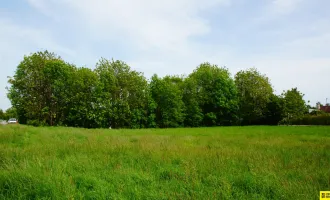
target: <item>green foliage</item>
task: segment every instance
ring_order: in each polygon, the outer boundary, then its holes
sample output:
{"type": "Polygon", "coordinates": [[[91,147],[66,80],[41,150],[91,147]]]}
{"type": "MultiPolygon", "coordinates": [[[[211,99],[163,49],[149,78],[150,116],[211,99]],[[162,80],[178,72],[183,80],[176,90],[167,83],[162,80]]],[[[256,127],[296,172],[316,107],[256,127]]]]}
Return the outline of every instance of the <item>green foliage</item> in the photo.
{"type": "Polygon", "coordinates": [[[102,108],[101,89],[97,75],[91,70],[87,68],[80,68],[75,71],[73,76],[71,88],[67,90],[71,90],[70,103],[67,110],[68,114],[64,122],[66,124],[70,126],[89,128],[106,127],[106,121],[104,118],[105,110],[102,108]]]}
{"type": "Polygon", "coordinates": [[[264,119],[263,124],[270,125],[277,125],[282,119],[284,114],[283,113],[283,98],[279,96],[275,95],[272,95],[270,98],[268,103],[267,104],[266,110],[264,114],[264,119]]]}
{"type": "Polygon", "coordinates": [[[38,52],[24,57],[24,59],[18,66],[14,76],[9,79],[10,86],[8,96],[17,112],[18,118],[21,123],[27,123],[27,120],[31,120],[46,121],[49,125],[53,125],[59,122],[62,117],[63,119],[63,107],[67,101],[66,89],[69,88],[66,81],[70,81],[71,78],[69,72],[73,67],[67,64],[59,57],[53,53],[46,52],[38,52]]]}
{"type": "Polygon", "coordinates": [[[44,51],[25,56],[18,66],[13,77],[9,77],[8,97],[12,104],[12,108],[5,113],[0,111],[0,118],[17,118],[21,124],[77,127],[92,128],[155,128],[217,126],[266,124],[273,125],[301,117],[307,112],[307,107],[303,99],[303,95],[296,88],[286,91],[281,97],[274,94],[269,79],[254,68],[238,72],[233,80],[227,68],[217,66],[206,62],[201,64],[187,77],[179,76],[166,76],[162,78],[155,75],[148,82],[143,74],[134,70],[124,62],[119,60],[109,60],[102,58],[96,65],[95,70],[83,67],[77,67],[64,61],[54,53],[44,51]]]}
{"type": "Polygon", "coordinates": [[[204,116],[202,110],[202,109],[199,104],[197,93],[196,86],[197,85],[194,79],[190,78],[188,78],[184,80],[183,99],[183,101],[185,105],[185,116],[186,114],[185,121],[185,126],[192,127],[198,127],[202,125],[203,120],[204,116]]]}
{"type": "Polygon", "coordinates": [[[330,114],[322,111],[314,111],[311,113],[307,114],[293,118],[284,118],[281,122],[282,125],[330,125],[330,114]]]}
{"type": "Polygon", "coordinates": [[[325,111],[321,110],[315,110],[310,113],[308,114],[310,115],[319,116],[330,115],[330,113],[326,113],[325,111]]]}
{"type": "Polygon", "coordinates": [[[76,70],[74,66],[68,64],[61,60],[47,60],[45,66],[43,70],[43,75],[45,78],[45,96],[46,104],[42,111],[47,116],[45,120],[50,126],[57,125],[67,117],[67,111],[68,107],[67,106],[71,99],[72,94],[70,90],[72,88],[73,80],[73,76],[76,70]]]}
{"type": "Polygon", "coordinates": [[[49,126],[58,125],[64,125],[90,128],[107,127],[111,126],[114,128],[141,128],[155,125],[151,121],[153,113],[148,112],[149,106],[152,110],[152,102],[148,93],[148,83],[141,73],[131,70],[130,67],[121,61],[110,61],[102,58],[97,65],[95,71],[85,68],[77,68],[74,66],[66,63],[54,54],[46,51],[36,53],[25,57],[16,70],[14,77],[9,79],[10,86],[8,96],[17,112],[20,122],[26,124],[29,120],[33,125],[37,122],[46,122],[49,126]]]}
{"type": "Polygon", "coordinates": [[[218,66],[207,63],[202,63],[185,81],[184,100],[185,100],[187,119],[186,121],[188,126],[201,126],[232,125],[237,121],[238,103],[237,89],[234,82],[230,76],[228,69],[224,68],[219,68],[218,66]]]}
{"type": "Polygon", "coordinates": [[[151,78],[150,87],[149,85],[151,94],[156,106],[155,111],[155,120],[158,127],[162,128],[179,127],[183,125],[184,119],[184,104],[182,100],[182,93],[181,86],[183,83],[182,79],[177,77],[173,77],[167,76],[163,78],[159,78],[156,74],[151,78]]]}
{"type": "Polygon", "coordinates": [[[265,126],[168,129],[128,130],[112,130],[98,129],[92,130],[75,128],[53,127],[34,127],[18,125],[0,126],[0,200],[19,199],[284,199],[315,199],[319,199],[319,191],[326,191],[330,189],[329,181],[330,145],[330,128],[325,126],[303,127],[283,126],[273,127],[265,126]]]}
{"type": "Polygon", "coordinates": [[[306,116],[296,119],[293,120],[291,124],[298,125],[330,125],[330,117],[329,115],[311,116],[306,115],[306,116]]]}
{"type": "Polygon", "coordinates": [[[44,121],[34,120],[27,120],[27,125],[38,127],[42,126],[46,126],[48,124],[44,121]]]}
{"type": "Polygon", "coordinates": [[[18,118],[17,110],[13,107],[9,108],[8,108],[4,114],[4,119],[9,120],[11,118],[18,118]]]}
{"type": "Polygon", "coordinates": [[[0,110],[0,119],[5,119],[6,118],[5,114],[1,108],[0,110]]]}
{"type": "Polygon", "coordinates": [[[282,94],[283,98],[284,108],[284,116],[289,118],[298,118],[302,116],[308,112],[308,110],[305,102],[303,99],[303,94],[296,89],[298,88],[294,88],[292,89],[287,91],[282,94]]]}
{"type": "Polygon", "coordinates": [[[104,117],[109,124],[108,125],[114,128],[144,128],[148,120],[147,112],[146,112],[148,105],[148,84],[143,74],[133,70],[125,63],[121,61],[110,61],[102,58],[97,65],[95,70],[102,88],[101,92],[102,92],[101,96],[103,103],[101,101],[101,106],[106,112],[104,117]]]}
{"type": "Polygon", "coordinates": [[[306,115],[305,116],[294,118],[291,120],[290,120],[289,124],[294,125],[330,125],[330,116],[328,115],[320,115],[316,116],[306,115]]]}
{"type": "Polygon", "coordinates": [[[238,89],[239,94],[240,108],[240,113],[241,119],[243,124],[249,125],[254,124],[260,124],[265,117],[265,111],[267,111],[267,106],[269,106],[270,99],[273,94],[273,89],[268,78],[260,73],[257,69],[254,68],[243,71],[239,71],[235,76],[235,83],[238,89]]]}
{"type": "Polygon", "coordinates": [[[10,108],[8,109],[4,112],[1,108],[0,111],[0,120],[9,120],[11,118],[17,118],[17,112],[15,108],[10,108]]]}

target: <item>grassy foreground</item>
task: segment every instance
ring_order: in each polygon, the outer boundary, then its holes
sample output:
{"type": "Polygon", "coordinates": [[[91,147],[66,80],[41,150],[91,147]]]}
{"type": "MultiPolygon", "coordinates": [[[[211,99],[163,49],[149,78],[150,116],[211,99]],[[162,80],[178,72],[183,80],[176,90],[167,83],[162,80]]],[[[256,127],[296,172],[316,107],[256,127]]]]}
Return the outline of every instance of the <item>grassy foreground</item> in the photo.
{"type": "Polygon", "coordinates": [[[0,199],[291,199],[319,199],[319,190],[330,190],[330,127],[229,127],[188,129],[112,130],[92,130],[69,128],[38,128],[23,126],[0,126],[0,199]]]}

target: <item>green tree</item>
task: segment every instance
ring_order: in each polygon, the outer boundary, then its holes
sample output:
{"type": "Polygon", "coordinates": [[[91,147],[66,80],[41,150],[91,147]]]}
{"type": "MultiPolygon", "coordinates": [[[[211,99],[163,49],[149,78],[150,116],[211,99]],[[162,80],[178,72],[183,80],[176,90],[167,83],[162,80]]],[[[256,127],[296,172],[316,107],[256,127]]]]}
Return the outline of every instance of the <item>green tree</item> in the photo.
{"type": "Polygon", "coordinates": [[[209,63],[203,63],[192,73],[188,77],[185,82],[184,95],[184,99],[186,106],[186,113],[187,115],[186,122],[188,126],[199,126],[230,125],[236,123],[237,119],[238,105],[238,96],[237,89],[233,80],[230,76],[228,69],[219,67],[216,65],[212,65],[209,63]]]}
{"type": "Polygon", "coordinates": [[[183,97],[183,101],[185,105],[185,116],[186,114],[184,125],[190,127],[198,127],[202,125],[203,120],[204,116],[202,108],[200,107],[198,95],[197,83],[195,79],[193,78],[187,78],[184,80],[183,97]]]}
{"type": "Polygon", "coordinates": [[[9,108],[6,110],[4,115],[6,120],[9,120],[11,118],[18,118],[17,115],[18,117],[17,113],[17,110],[15,108],[11,107],[12,108],[9,108]]]}
{"type": "Polygon", "coordinates": [[[73,77],[75,73],[76,68],[73,66],[68,64],[61,60],[47,60],[45,63],[45,67],[43,71],[43,75],[45,78],[44,84],[46,90],[44,94],[46,102],[46,106],[41,110],[47,115],[46,122],[51,126],[55,125],[62,124],[65,119],[66,119],[67,115],[68,106],[71,100],[71,96],[73,95],[72,91],[73,77]]]}
{"type": "Polygon", "coordinates": [[[181,87],[182,81],[180,78],[176,77],[167,76],[163,78],[159,78],[156,74],[151,78],[150,87],[150,91],[154,102],[155,110],[155,120],[158,127],[163,128],[178,127],[183,126],[184,118],[184,104],[182,100],[182,92],[181,87]]]}
{"type": "Polygon", "coordinates": [[[104,118],[105,114],[105,111],[102,106],[103,101],[101,94],[101,87],[97,76],[91,69],[85,68],[78,68],[75,72],[72,78],[72,84],[71,88],[68,88],[72,94],[69,105],[69,108],[67,116],[64,123],[70,126],[92,128],[106,127],[107,125],[106,119],[104,118]]]}
{"type": "Polygon", "coordinates": [[[283,111],[283,98],[274,94],[271,96],[267,105],[266,111],[264,115],[265,119],[264,119],[263,123],[267,125],[278,125],[278,123],[282,120],[284,116],[283,111]]]}
{"type": "Polygon", "coordinates": [[[13,106],[17,111],[18,117],[21,123],[25,123],[29,120],[35,120],[46,121],[48,116],[47,107],[46,94],[49,88],[47,88],[46,79],[44,75],[44,70],[47,60],[60,60],[60,58],[54,54],[47,51],[44,52],[39,52],[32,54],[29,56],[25,56],[22,62],[18,66],[14,76],[9,78],[9,82],[11,86],[9,89],[8,96],[13,106]]]}
{"type": "Polygon", "coordinates": [[[261,124],[265,117],[265,111],[267,111],[267,106],[273,94],[273,89],[270,83],[269,78],[262,74],[254,68],[243,71],[239,71],[235,76],[235,83],[237,87],[239,92],[240,110],[240,116],[243,124],[247,125],[254,124],[261,124]]]}
{"type": "Polygon", "coordinates": [[[1,108],[0,111],[0,119],[5,119],[5,117],[6,119],[5,114],[1,108]]]}
{"type": "Polygon", "coordinates": [[[146,128],[156,128],[157,126],[156,117],[156,113],[157,105],[155,101],[152,96],[150,85],[148,85],[147,100],[146,117],[146,128]]]}
{"type": "Polygon", "coordinates": [[[306,103],[303,98],[304,96],[297,88],[293,88],[290,90],[285,91],[282,95],[283,96],[284,108],[284,116],[290,119],[300,117],[307,113],[308,111],[306,104],[306,103]]]}
{"type": "Polygon", "coordinates": [[[46,123],[49,125],[55,125],[60,123],[65,117],[66,106],[70,99],[69,98],[70,94],[68,88],[70,88],[70,82],[72,79],[72,74],[74,71],[74,67],[66,63],[59,57],[56,54],[46,51],[34,53],[29,56],[25,56],[22,62],[18,66],[14,76],[9,78],[9,82],[11,86],[9,89],[8,96],[14,108],[16,109],[19,121],[23,124],[32,121],[39,123],[46,123]]]}
{"type": "Polygon", "coordinates": [[[143,128],[147,122],[148,92],[148,83],[142,73],[132,70],[125,62],[102,59],[97,64],[95,71],[99,79],[102,89],[103,106],[106,111],[105,117],[108,121],[108,125],[114,128],[143,128]]]}

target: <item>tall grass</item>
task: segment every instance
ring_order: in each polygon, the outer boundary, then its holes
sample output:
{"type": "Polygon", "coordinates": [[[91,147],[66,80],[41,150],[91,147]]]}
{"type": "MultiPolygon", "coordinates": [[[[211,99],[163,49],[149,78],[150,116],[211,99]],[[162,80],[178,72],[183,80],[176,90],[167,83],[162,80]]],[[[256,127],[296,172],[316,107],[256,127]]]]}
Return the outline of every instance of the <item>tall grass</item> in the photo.
{"type": "Polygon", "coordinates": [[[178,129],[118,130],[93,130],[69,128],[37,128],[25,126],[0,126],[0,199],[318,199],[320,190],[330,190],[330,127],[235,127],[178,129]]]}

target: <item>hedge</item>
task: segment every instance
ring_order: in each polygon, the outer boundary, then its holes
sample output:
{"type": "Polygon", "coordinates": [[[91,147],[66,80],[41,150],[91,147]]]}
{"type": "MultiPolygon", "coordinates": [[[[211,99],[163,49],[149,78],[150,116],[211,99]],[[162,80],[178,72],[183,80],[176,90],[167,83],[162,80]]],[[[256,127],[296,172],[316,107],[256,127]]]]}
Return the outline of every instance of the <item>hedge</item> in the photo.
{"type": "Polygon", "coordinates": [[[326,115],[316,116],[307,115],[303,117],[290,120],[289,119],[291,125],[330,125],[330,115],[326,115]]]}

